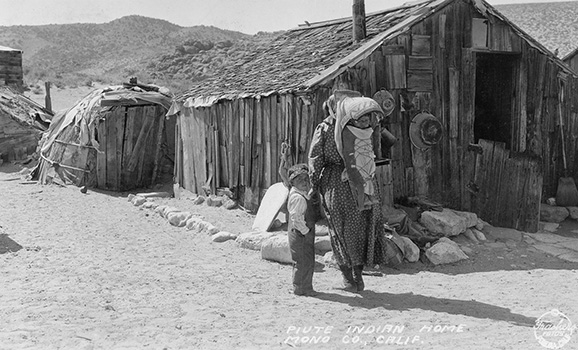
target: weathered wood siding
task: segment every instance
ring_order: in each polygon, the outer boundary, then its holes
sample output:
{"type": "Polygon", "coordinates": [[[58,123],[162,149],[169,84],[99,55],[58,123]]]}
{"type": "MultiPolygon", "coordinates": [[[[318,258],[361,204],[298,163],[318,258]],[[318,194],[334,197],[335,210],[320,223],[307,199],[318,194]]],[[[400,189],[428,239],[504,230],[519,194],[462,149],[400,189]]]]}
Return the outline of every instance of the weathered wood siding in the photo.
{"type": "Polygon", "coordinates": [[[13,50],[14,51],[9,50],[9,51],[0,50],[0,84],[9,85],[15,88],[19,91],[22,91],[23,85],[22,53],[21,51],[13,50]]]}
{"type": "Polygon", "coordinates": [[[61,132],[45,157],[50,162],[43,162],[40,181],[44,183],[51,177],[63,176],[79,186],[84,185],[97,188],[116,191],[122,191],[147,187],[153,184],[160,173],[163,158],[162,145],[171,135],[164,135],[166,121],[164,117],[166,109],[159,105],[141,105],[137,106],[123,106],[115,107],[102,118],[96,127],[97,137],[101,152],[97,152],[91,144],[87,145],[81,138],[76,126],[72,124],[68,126],[61,132]],[[50,168],[52,163],[58,163],[62,169],[59,173],[50,168]]]}
{"type": "Polygon", "coordinates": [[[322,105],[331,92],[327,89],[320,89],[307,95],[297,96],[290,94],[222,101],[209,107],[199,108],[186,108],[180,115],[177,122],[177,163],[176,179],[182,187],[198,193],[205,193],[205,188],[214,194],[217,188],[225,187],[237,189],[245,207],[251,210],[256,210],[263,193],[272,184],[281,181],[278,173],[281,145],[285,140],[291,145],[293,163],[306,162],[314,128],[323,118],[322,105]]]}
{"type": "Polygon", "coordinates": [[[0,112],[0,156],[5,162],[24,159],[29,155],[35,152],[39,141],[41,137],[42,132],[31,126],[26,126],[19,123],[7,115],[2,115],[0,112]]]}
{"type": "MultiPolygon", "coordinates": [[[[480,208],[480,201],[475,192],[476,161],[474,129],[476,98],[476,63],[481,54],[498,53],[508,56],[513,66],[513,76],[510,118],[511,133],[509,141],[508,159],[532,159],[532,165],[520,165],[533,171],[516,171],[518,179],[504,179],[508,183],[541,187],[532,191],[533,195],[516,210],[533,210],[527,218],[520,218],[513,210],[510,217],[500,217],[498,221],[533,229],[537,201],[555,194],[558,179],[562,174],[561,136],[558,118],[562,116],[568,165],[573,177],[578,171],[578,124],[575,119],[578,108],[577,80],[575,76],[565,74],[553,55],[546,54],[527,42],[510,26],[497,18],[486,18],[467,1],[455,1],[398,35],[389,39],[356,66],[348,69],[323,87],[308,92],[308,96],[280,95],[220,102],[209,108],[186,109],[179,119],[180,138],[177,152],[181,159],[178,180],[182,186],[200,193],[205,185],[245,188],[244,205],[255,210],[262,190],[278,180],[277,169],[280,143],[287,138],[293,148],[295,161],[305,161],[312,131],[322,116],[321,105],[333,89],[348,88],[372,97],[380,88],[390,91],[396,100],[395,111],[387,118],[387,127],[399,140],[391,150],[389,168],[378,176],[389,184],[391,196],[395,199],[410,196],[425,196],[448,207],[484,213],[487,208],[480,208]],[[424,150],[417,148],[409,141],[409,126],[414,116],[424,110],[439,118],[445,133],[438,144],[424,150]],[[565,90],[561,99],[560,85],[565,90]]],[[[518,169],[517,163],[504,159],[506,169],[518,169]]]]}
{"type": "MultiPolygon", "coordinates": [[[[394,198],[409,196],[426,196],[449,207],[485,213],[475,194],[468,190],[468,185],[475,181],[475,154],[468,146],[474,142],[476,71],[476,54],[481,53],[508,53],[516,58],[514,93],[512,97],[511,144],[510,159],[524,153],[537,159],[536,171],[543,179],[527,182],[532,186],[540,186],[538,195],[533,196],[534,201],[555,194],[558,179],[562,174],[561,142],[558,113],[562,115],[568,166],[573,176],[578,172],[577,146],[578,128],[576,116],[578,106],[577,79],[572,76],[564,76],[564,101],[559,104],[561,68],[552,61],[553,56],[547,56],[525,41],[507,25],[496,18],[489,21],[465,2],[456,2],[417,24],[407,32],[385,43],[364,60],[335,79],[333,87],[357,90],[370,97],[382,88],[392,93],[396,101],[396,107],[388,120],[388,128],[399,140],[391,150],[393,193],[394,198]],[[444,135],[439,144],[425,150],[418,149],[411,144],[408,132],[412,117],[424,110],[438,117],[444,128],[444,135]]],[[[535,228],[535,221],[500,217],[500,222],[535,228]]],[[[522,182],[529,179],[530,172],[516,172],[522,182]]],[[[526,207],[539,210],[534,203],[521,203],[526,207]]]]}

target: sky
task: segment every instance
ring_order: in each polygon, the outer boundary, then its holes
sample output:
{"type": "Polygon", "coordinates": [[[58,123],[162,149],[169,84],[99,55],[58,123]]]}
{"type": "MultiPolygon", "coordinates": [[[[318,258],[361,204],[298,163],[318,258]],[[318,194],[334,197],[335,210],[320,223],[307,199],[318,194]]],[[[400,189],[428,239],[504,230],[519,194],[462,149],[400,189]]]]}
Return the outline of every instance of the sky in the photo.
{"type": "MultiPolygon", "coordinates": [[[[84,23],[104,23],[129,15],[138,15],[165,20],[184,27],[199,25],[213,26],[249,34],[265,31],[269,32],[294,28],[306,21],[310,23],[351,16],[352,0],[151,0],[0,0],[0,26],[84,23]]],[[[410,0],[365,0],[366,13],[373,12],[398,6],[410,0]]],[[[561,0],[486,0],[491,5],[522,3],[542,3],[555,2],[561,0]]]]}

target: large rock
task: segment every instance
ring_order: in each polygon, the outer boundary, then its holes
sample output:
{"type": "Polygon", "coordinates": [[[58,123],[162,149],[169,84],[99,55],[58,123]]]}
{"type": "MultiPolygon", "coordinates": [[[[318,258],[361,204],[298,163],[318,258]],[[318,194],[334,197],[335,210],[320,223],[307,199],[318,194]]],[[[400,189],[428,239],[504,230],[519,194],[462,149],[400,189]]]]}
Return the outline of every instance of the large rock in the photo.
{"type": "Polygon", "coordinates": [[[327,225],[316,224],[315,227],[315,235],[318,236],[328,236],[329,234],[329,229],[327,225]]]}
{"type": "Polygon", "coordinates": [[[339,267],[334,257],[334,255],[332,251],[330,251],[325,254],[323,258],[323,262],[326,267],[339,268],[339,267]]]}
{"type": "Polygon", "coordinates": [[[474,234],[477,240],[480,241],[486,241],[486,239],[485,235],[481,231],[476,228],[471,228],[471,230],[474,234]]]}
{"type": "Polygon", "coordinates": [[[198,196],[192,200],[192,203],[196,205],[200,205],[201,204],[205,201],[205,197],[200,195],[198,196]]]}
{"type": "Polygon", "coordinates": [[[578,207],[567,207],[568,211],[569,211],[569,215],[571,219],[578,220],[578,207]]]}
{"type": "Polygon", "coordinates": [[[264,259],[278,262],[283,263],[293,263],[293,260],[292,260],[287,236],[283,235],[274,235],[262,241],[260,252],[261,250],[261,257],[264,259]]]}
{"type": "Polygon", "coordinates": [[[466,224],[465,222],[467,228],[474,227],[478,224],[478,217],[476,213],[462,211],[452,210],[455,214],[461,217],[465,220],[466,224]]]}
{"type": "Polygon", "coordinates": [[[436,265],[453,263],[461,260],[468,259],[468,256],[460,249],[458,244],[445,237],[442,237],[432,246],[426,250],[425,254],[429,261],[436,265]]]}
{"type": "MultiPolygon", "coordinates": [[[[248,249],[260,251],[262,243],[267,239],[273,236],[279,235],[278,233],[273,232],[251,231],[252,232],[241,233],[236,239],[236,241],[240,247],[248,249]]],[[[286,235],[280,235],[285,237],[287,239],[286,235]]]]}
{"type": "Polygon", "coordinates": [[[201,218],[197,217],[192,217],[188,219],[185,226],[187,230],[199,231],[202,229],[198,229],[200,223],[204,221],[201,218]]]}
{"type": "Polygon", "coordinates": [[[188,212],[170,212],[167,216],[167,218],[170,224],[174,226],[180,227],[184,227],[186,224],[188,219],[192,217],[192,213],[188,212]]]}
{"type": "Polygon", "coordinates": [[[559,223],[565,220],[570,214],[569,210],[564,207],[555,206],[551,206],[547,204],[540,204],[540,221],[551,222],[559,223]]]}
{"type": "Polygon", "coordinates": [[[163,215],[164,210],[169,206],[166,205],[161,205],[157,206],[154,210],[156,214],[157,212],[160,216],[164,216],[163,215]]]}
{"type": "Polygon", "coordinates": [[[215,207],[219,207],[223,205],[224,200],[222,197],[214,196],[210,196],[206,199],[206,203],[208,206],[215,207]]]}
{"type": "Polygon", "coordinates": [[[471,229],[469,228],[464,231],[463,235],[468,238],[468,239],[474,243],[479,243],[479,241],[477,238],[477,237],[474,232],[475,228],[473,230],[471,229]]]}
{"type": "Polygon", "coordinates": [[[223,207],[228,210],[231,210],[237,208],[237,202],[229,198],[226,198],[223,204],[223,207]]]}
{"type": "Polygon", "coordinates": [[[328,236],[319,236],[315,238],[315,250],[317,254],[323,255],[327,252],[332,250],[331,246],[330,237],[328,236]]]}
{"type": "Polygon", "coordinates": [[[147,209],[154,209],[159,206],[159,204],[152,201],[146,201],[142,206],[142,208],[147,209]]]}
{"type": "Polygon", "coordinates": [[[554,233],[557,231],[560,226],[560,224],[559,223],[547,222],[539,222],[538,225],[538,232],[543,231],[554,233]]]}
{"type": "Polygon", "coordinates": [[[179,208],[167,206],[162,210],[161,215],[162,217],[168,219],[169,214],[177,212],[181,212],[181,210],[179,208]]]}
{"type": "Polygon", "coordinates": [[[447,209],[443,209],[443,211],[426,211],[422,213],[419,222],[421,224],[429,231],[435,234],[439,234],[447,237],[450,236],[455,236],[465,231],[468,227],[469,221],[463,216],[456,214],[453,210],[447,209]]]}
{"type": "Polygon", "coordinates": [[[404,243],[404,259],[405,259],[409,262],[416,262],[419,260],[420,254],[420,250],[418,246],[409,238],[404,236],[400,236],[404,243]]]}
{"type": "Polygon", "coordinates": [[[203,232],[207,233],[209,235],[213,235],[219,232],[220,231],[217,227],[210,223],[205,223],[204,226],[203,232]]]}
{"type": "Polygon", "coordinates": [[[211,238],[213,242],[217,242],[219,243],[227,241],[236,239],[237,235],[230,232],[222,231],[220,231],[212,236],[212,238],[211,238]]]}
{"type": "Polygon", "coordinates": [[[148,200],[144,197],[140,196],[134,196],[133,198],[132,196],[131,203],[135,206],[139,206],[145,203],[148,200]]]}

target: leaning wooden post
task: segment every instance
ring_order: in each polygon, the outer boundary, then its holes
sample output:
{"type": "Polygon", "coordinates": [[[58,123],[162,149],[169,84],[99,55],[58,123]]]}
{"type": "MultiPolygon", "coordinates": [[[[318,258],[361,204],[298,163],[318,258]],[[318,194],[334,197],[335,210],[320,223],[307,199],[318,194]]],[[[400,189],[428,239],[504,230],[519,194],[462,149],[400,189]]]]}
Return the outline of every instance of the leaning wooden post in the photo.
{"type": "Polygon", "coordinates": [[[45,93],[46,91],[45,100],[45,107],[48,111],[52,111],[51,99],[50,92],[51,83],[49,82],[45,82],[45,93]]]}

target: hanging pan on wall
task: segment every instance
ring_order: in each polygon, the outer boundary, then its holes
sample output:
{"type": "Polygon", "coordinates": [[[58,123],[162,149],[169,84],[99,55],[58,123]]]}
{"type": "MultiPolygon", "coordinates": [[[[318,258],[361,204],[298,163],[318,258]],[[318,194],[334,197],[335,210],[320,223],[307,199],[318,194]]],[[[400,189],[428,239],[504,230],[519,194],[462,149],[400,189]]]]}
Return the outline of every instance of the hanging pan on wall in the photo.
{"type": "Polygon", "coordinates": [[[423,112],[416,115],[411,122],[409,129],[410,140],[415,147],[422,149],[426,149],[438,143],[441,139],[443,135],[443,130],[442,125],[438,119],[430,113],[423,112]]]}
{"type": "Polygon", "coordinates": [[[381,89],[374,94],[373,97],[374,100],[379,103],[384,112],[384,117],[388,116],[392,113],[395,108],[395,100],[392,94],[386,90],[385,89],[381,89]]]}

